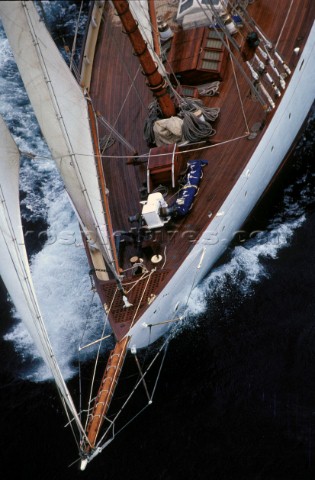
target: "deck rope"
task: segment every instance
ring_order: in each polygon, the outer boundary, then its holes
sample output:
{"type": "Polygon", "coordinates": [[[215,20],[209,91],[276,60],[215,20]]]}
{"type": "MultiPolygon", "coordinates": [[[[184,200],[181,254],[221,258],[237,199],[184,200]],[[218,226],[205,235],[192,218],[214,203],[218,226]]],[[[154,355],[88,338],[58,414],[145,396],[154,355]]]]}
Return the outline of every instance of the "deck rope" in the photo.
{"type": "MultiPolygon", "coordinates": [[[[151,273],[151,272],[147,270],[147,271],[142,274],[140,278],[133,282],[128,282],[123,284],[123,288],[124,287],[128,285],[133,285],[128,289],[130,290],[125,290],[125,293],[128,295],[136,286],[139,283],[143,280],[149,277],[151,273]]],[[[136,264],[139,265],[143,265],[141,264],[136,264]]],[[[134,268],[133,266],[132,268],[134,268]]]]}
{"type": "Polygon", "coordinates": [[[145,293],[147,289],[148,285],[152,275],[156,272],[156,269],[154,268],[149,272],[146,283],[144,288],[140,299],[135,312],[131,323],[129,328],[128,332],[128,334],[133,326],[134,326],[137,314],[139,309],[145,293]]]}
{"type": "Polygon", "coordinates": [[[199,95],[203,96],[207,96],[211,97],[217,95],[218,95],[219,91],[220,83],[219,81],[215,81],[210,83],[201,85],[196,87],[198,91],[199,95]]]}
{"type": "Polygon", "coordinates": [[[220,109],[216,108],[206,107],[200,99],[186,98],[184,102],[180,105],[181,111],[178,116],[183,119],[183,135],[184,139],[192,143],[207,139],[216,133],[210,123],[215,121],[219,115],[220,109]],[[200,119],[195,113],[199,111],[202,116],[200,119]]]}

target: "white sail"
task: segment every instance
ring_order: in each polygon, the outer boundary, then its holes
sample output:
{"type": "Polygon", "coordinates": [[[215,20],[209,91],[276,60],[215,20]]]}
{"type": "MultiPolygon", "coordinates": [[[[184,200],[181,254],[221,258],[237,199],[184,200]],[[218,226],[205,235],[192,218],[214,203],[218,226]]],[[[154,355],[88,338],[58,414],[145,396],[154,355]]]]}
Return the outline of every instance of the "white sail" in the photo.
{"type": "Polygon", "coordinates": [[[100,190],[89,121],[87,102],[81,89],[74,78],[42,21],[41,22],[33,2],[22,2],[0,1],[0,16],[23,81],[41,129],[60,172],[69,195],[79,217],[80,223],[91,243],[96,245],[102,252],[110,267],[114,270],[113,263],[113,256],[108,233],[100,190]]]}
{"type": "Polygon", "coordinates": [[[165,68],[161,60],[155,51],[154,47],[153,32],[152,28],[158,28],[152,25],[152,23],[149,11],[148,0],[133,0],[129,2],[129,6],[130,10],[138,24],[139,29],[144,39],[153,58],[156,62],[160,71],[161,75],[166,76],[165,68]]]}
{"type": "Polygon", "coordinates": [[[18,312],[34,341],[43,359],[52,373],[58,388],[63,399],[74,418],[79,428],[83,432],[82,426],[70,394],[64,381],[52,349],[34,291],[24,240],[21,221],[19,202],[19,151],[2,118],[0,116],[0,249],[1,253],[0,274],[5,284],[11,298],[18,312]]]}
{"type": "Polygon", "coordinates": [[[154,50],[152,27],[149,11],[148,0],[134,0],[129,3],[130,10],[138,24],[140,32],[147,43],[150,50],[154,50]]]}

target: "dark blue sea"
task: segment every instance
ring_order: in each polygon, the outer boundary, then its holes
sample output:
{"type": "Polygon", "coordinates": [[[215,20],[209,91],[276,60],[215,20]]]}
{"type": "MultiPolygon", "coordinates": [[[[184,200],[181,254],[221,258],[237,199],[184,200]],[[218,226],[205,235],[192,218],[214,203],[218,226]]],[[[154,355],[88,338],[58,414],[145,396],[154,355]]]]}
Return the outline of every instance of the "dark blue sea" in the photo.
{"type": "MultiPolygon", "coordinates": [[[[214,269],[193,293],[185,319],[170,344],[152,406],[125,429],[82,473],[77,463],[69,467],[77,458],[77,449],[63,413],[57,392],[9,301],[4,286],[0,284],[0,427],[1,431],[0,450],[2,478],[30,478],[34,480],[92,479],[167,480],[179,479],[250,480],[310,480],[315,478],[315,293],[315,114],[313,110],[298,144],[278,178],[244,227],[244,231],[227,250],[214,269]]],[[[77,352],[82,329],[95,335],[102,316],[102,309],[90,288],[87,264],[76,223],[61,182],[39,130],[2,29],[0,27],[0,110],[21,150],[21,208],[34,281],[51,340],[63,372],[74,392],[78,391],[77,352]]],[[[44,2],[46,19],[61,50],[64,43],[70,46],[80,2],[44,2]]],[[[86,9],[80,23],[79,34],[83,33],[86,9]]],[[[83,360],[89,364],[88,355],[83,360]]]]}

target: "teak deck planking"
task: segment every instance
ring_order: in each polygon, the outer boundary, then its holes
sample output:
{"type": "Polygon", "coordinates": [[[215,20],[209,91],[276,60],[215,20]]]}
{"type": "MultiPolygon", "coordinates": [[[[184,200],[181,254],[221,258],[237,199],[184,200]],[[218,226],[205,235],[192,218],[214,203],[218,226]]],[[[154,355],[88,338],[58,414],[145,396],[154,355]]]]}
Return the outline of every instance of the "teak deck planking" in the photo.
{"type": "MultiPolygon", "coordinates": [[[[268,124],[274,112],[266,114],[258,102],[251,99],[249,86],[235,65],[237,80],[246,117],[247,126],[244,119],[231,63],[229,60],[221,83],[219,96],[204,100],[207,105],[221,108],[220,115],[214,126],[217,132],[211,139],[209,149],[185,154],[185,160],[196,159],[207,159],[209,164],[204,168],[204,176],[201,182],[199,193],[189,214],[182,221],[169,224],[163,232],[157,232],[155,236],[161,240],[152,244],[153,248],[163,250],[167,245],[167,261],[165,267],[165,274],[154,283],[155,293],[159,291],[185,258],[197,238],[212,220],[247,164],[259,141],[264,130],[252,141],[244,137],[255,123],[264,121],[268,124]],[[241,139],[229,143],[219,144],[237,137],[241,139]]],[[[152,100],[151,93],[145,84],[145,78],[142,74],[137,59],[133,54],[127,35],[123,34],[120,21],[107,1],[95,56],[90,93],[95,109],[101,113],[135,148],[139,154],[149,153],[149,149],[143,138],[143,127],[148,105],[152,100]]],[[[146,182],[146,163],[136,166],[127,164],[127,157],[132,154],[116,141],[114,145],[104,152],[106,156],[103,161],[106,183],[109,190],[109,201],[114,231],[129,231],[131,227],[128,217],[141,211],[139,188],[146,182]],[[126,158],[113,158],[120,155],[126,158]]],[[[311,0],[301,0],[292,4],[291,11],[284,28],[277,48],[288,65],[293,70],[299,58],[292,50],[297,46],[303,46],[306,36],[309,31],[315,15],[315,3],[311,0]]],[[[290,0],[259,0],[249,7],[257,23],[272,42],[276,42],[283,26],[290,0]]],[[[111,321],[118,339],[126,333],[135,313],[138,318],[146,307],[143,303],[140,310],[126,309],[124,318],[111,314],[111,321]]],[[[115,290],[114,280],[107,282],[97,282],[97,287],[105,303],[110,304],[115,290]]],[[[130,268],[129,258],[137,253],[132,243],[125,242],[125,252],[120,258],[122,270],[130,268]]],[[[240,44],[243,40],[241,33],[235,38],[240,44]]],[[[106,133],[100,124],[100,138],[106,133]]],[[[121,310],[122,304],[116,306],[116,311],[121,310]]]]}

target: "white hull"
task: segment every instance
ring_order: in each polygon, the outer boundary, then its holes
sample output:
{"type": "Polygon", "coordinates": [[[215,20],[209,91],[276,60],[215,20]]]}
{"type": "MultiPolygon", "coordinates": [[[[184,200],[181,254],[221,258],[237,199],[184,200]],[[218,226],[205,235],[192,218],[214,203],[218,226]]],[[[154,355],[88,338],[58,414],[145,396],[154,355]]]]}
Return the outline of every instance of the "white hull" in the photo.
{"type": "Polygon", "coordinates": [[[247,165],[230,193],[209,226],[170,281],[128,334],[132,335],[130,346],[142,348],[155,341],[166,332],[171,324],[155,325],[176,318],[185,307],[192,289],[201,281],[221,255],[245,221],[272,180],[287,154],[309,112],[315,98],[315,22],[307,42],[289,85],[275,114],[247,165]],[[150,329],[147,325],[154,325],[150,329]]]}

